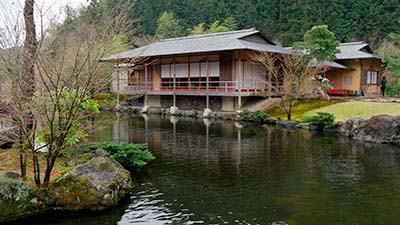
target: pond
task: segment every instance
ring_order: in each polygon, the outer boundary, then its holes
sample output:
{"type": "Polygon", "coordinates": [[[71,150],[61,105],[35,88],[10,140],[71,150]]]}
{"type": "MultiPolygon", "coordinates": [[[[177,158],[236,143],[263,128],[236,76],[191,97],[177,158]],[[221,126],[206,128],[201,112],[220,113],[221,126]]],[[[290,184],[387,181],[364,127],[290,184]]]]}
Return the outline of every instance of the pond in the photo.
{"type": "Polygon", "coordinates": [[[352,141],[334,133],[315,133],[307,131],[292,131],[278,128],[244,125],[226,121],[192,120],[179,118],[139,117],[122,118],[121,116],[94,136],[96,141],[112,141],[136,143],[148,142],[150,149],[157,158],[148,168],[145,174],[138,179],[134,194],[128,202],[115,209],[101,213],[69,217],[47,216],[45,221],[41,218],[30,220],[30,224],[78,224],[82,225],[97,224],[286,224],[294,225],[398,224],[400,219],[400,151],[396,146],[369,144],[352,141]]]}

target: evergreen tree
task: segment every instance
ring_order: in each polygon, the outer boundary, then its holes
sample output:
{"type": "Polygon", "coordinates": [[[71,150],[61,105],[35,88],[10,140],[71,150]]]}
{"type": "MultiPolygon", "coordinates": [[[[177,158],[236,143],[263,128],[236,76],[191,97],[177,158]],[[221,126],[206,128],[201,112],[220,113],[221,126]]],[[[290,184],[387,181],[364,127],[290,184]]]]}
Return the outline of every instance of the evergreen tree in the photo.
{"type": "Polygon", "coordinates": [[[225,27],[230,31],[236,30],[238,29],[238,25],[236,20],[235,19],[235,18],[230,16],[225,19],[221,25],[225,27]]]}
{"type": "Polygon", "coordinates": [[[183,30],[178,19],[177,20],[173,12],[164,12],[159,18],[157,22],[157,28],[155,36],[156,39],[164,39],[169,38],[178,37],[183,35],[183,30]]]}
{"type": "Polygon", "coordinates": [[[210,25],[209,29],[205,29],[205,23],[201,23],[193,27],[188,29],[188,35],[190,36],[194,35],[207,34],[231,31],[238,29],[238,26],[236,20],[232,17],[227,17],[221,24],[219,20],[218,20],[214,22],[210,25]]]}
{"type": "Polygon", "coordinates": [[[399,85],[400,83],[400,34],[397,34],[393,33],[389,35],[393,43],[394,48],[392,49],[395,49],[390,52],[385,54],[384,59],[384,61],[387,65],[387,67],[390,71],[392,76],[396,78],[398,82],[399,85]]]}
{"type": "MultiPolygon", "coordinates": [[[[133,6],[130,11],[132,26],[136,31],[135,36],[146,35],[154,36],[157,30],[158,20],[164,11],[172,13],[179,19],[180,32],[193,28],[201,23],[205,23],[204,27],[205,33],[207,25],[213,24],[210,32],[242,29],[254,27],[261,31],[268,37],[286,46],[291,46],[293,42],[301,40],[304,35],[313,25],[326,24],[341,42],[356,41],[367,41],[374,47],[378,46],[391,33],[400,33],[400,7],[399,0],[303,0],[299,1],[291,0],[187,0],[130,0],[133,6]],[[233,17],[236,22],[237,26],[229,20],[233,17]]],[[[90,0],[89,11],[96,11],[98,15],[103,10],[111,7],[118,2],[127,2],[122,0],[90,0]],[[99,7],[100,2],[108,2],[106,8],[99,7]]]]}
{"type": "Polygon", "coordinates": [[[327,25],[322,25],[318,26],[313,26],[304,36],[304,42],[296,42],[293,47],[295,51],[300,51],[301,53],[305,53],[309,56],[316,59],[318,62],[329,61],[334,61],[336,57],[335,56],[336,53],[339,53],[339,50],[337,48],[339,44],[339,41],[337,41],[333,32],[329,31],[327,25]]]}
{"type": "Polygon", "coordinates": [[[220,21],[216,20],[218,21],[216,21],[210,25],[210,27],[207,32],[208,33],[212,33],[225,32],[229,31],[229,28],[220,23],[220,21]]]}

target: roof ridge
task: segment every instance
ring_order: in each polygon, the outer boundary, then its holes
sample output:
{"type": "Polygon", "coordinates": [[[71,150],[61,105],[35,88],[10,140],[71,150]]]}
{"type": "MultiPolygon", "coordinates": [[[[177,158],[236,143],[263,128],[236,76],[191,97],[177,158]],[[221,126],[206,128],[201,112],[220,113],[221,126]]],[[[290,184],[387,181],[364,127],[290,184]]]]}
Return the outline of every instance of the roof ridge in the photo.
{"type": "Polygon", "coordinates": [[[354,42],[340,43],[339,46],[345,46],[354,45],[367,44],[365,42],[361,41],[357,42],[354,42]]]}
{"type": "Polygon", "coordinates": [[[209,34],[196,35],[190,36],[179,37],[173,38],[163,39],[158,42],[165,42],[170,41],[181,40],[197,38],[208,37],[224,35],[240,33],[242,33],[249,32],[254,31],[252,32],[259,31],[254,28],[249,29],[237,30],[233,31],[221,32],[209,34]]]}

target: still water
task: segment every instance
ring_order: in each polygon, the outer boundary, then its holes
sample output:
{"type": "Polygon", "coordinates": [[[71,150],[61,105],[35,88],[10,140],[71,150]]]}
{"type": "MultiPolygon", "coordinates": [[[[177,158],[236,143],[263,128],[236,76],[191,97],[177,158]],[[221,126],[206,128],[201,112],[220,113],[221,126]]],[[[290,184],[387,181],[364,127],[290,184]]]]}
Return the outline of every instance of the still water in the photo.
{"type": "Polygon", "coordinates": [[[61,224],[65,225],[114,224],[258,224],[323,225],[361,225],[400,224],[400,150],[394,146],[368,144],[352,141],[332,133],[324,134],[305,131],[293,131],[277,128],[245,125],[243,127],[233,122],[220,121],[133,117],[127,118],[118,117],[110,126],[98,132],[94,138],[98,141],[111,141],[135,143],[147,142],[150,149],[157,158],[148,168],[145,174],[136,180],[137,186],[131,199],[120,207],[113,210],[94,215],[76,216],[70,218],[55,216],[29,224],[61,224]]]}

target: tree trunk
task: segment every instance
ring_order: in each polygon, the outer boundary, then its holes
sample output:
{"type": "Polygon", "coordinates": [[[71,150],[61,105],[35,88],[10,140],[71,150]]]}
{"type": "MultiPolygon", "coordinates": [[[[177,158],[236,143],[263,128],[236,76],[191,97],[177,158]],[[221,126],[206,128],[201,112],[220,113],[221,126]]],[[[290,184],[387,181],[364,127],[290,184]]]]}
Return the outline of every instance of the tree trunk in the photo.
{"type": "MultiPolygon", "coordinates": [[[[50,159],[48,157],[47,161],[47,165],[44,178],[43,181],[43,186],[47,187],[50,182],[51,177],[51,173],[54,167],[55,162],[57,158],[57,154],[55,154],[51,156],[50,159]]],[[[50,153],[50,148],[49,151],[50,153]]]]}
{"type": "Polygon", "coordinates": [[[25,28],[26,35],[24,45],[24,50],[23,54],[24,62],[24,81],[25,85],[23,87],[23,94],[24,100],[29,100],[33,96],[35,89],[35,74],[34,69],[35,61],[37,50],[37,45],[36,32],[34,20],[34,4],[35,0],[25,0],[24,12],[25,28]]]}
{"type": "Polygon", "coordinates": [[[26,156],[24,152],[20,152],[20,165],[21,175],[22,179],[26,179],[26,156]]]}
{"type": "Polygon", "coordinates": [[[293,99],[290,99],[287,113],[287,117],[290,122],[291,118],[291,117],[293,105],[293,99]]]}
{"type": "MultiPolygon", "coordinates": [[[[25,0],[24,12],[25,28],[26,37],[25,38],[23,55],[24,65],[24,76],[22,79],[22,91],[21,108],[20,110],[24,109],[31,98],[33,97],[35,89],[35,74],[34,69],[35,61],[37,50],[37,45],[36,32],[34,20],[34,0],[25,0]]],[[[23,116],[23,120],[21,124],[26,131],[32,130],[33,125],[33,121],[32,114],[28,112],[23,116]]],[[[20,156],[21,176],[26,179],[26,155],[22,152],[20,156]]],[[[22,132],[20,132],[20,146],[22,147],[24,141],[23,139],[22,132]]],[[[36,163],[34,160],[34,170],[36,170],[36,163]]],[[[35,176],[35,182],[36,180],[36,174],[35,176]]],[[[34,151],[34,149],[31,150],[34,151]]]]}
{"type": "Polygon", "coordinates": [[[26,154],[22,149],[23,148],[22,143],[23,142],[22,137],[22,132],[20,128],[19,130],[19,141],[21,150],[20,151],[20,165],[21,175],[22,179],[26,179],[26,157],[25,153],[26,154]]]}
{"type": "Polygon", "coordinates": [[[40,169],[38,157],[34,152],[33,156],[33,160],[34,174],[34,178],[35,184],[36,186],[40,186],[41,185],[40,176],[40,169]]]}

